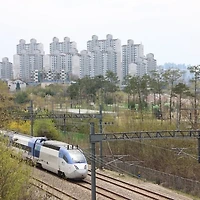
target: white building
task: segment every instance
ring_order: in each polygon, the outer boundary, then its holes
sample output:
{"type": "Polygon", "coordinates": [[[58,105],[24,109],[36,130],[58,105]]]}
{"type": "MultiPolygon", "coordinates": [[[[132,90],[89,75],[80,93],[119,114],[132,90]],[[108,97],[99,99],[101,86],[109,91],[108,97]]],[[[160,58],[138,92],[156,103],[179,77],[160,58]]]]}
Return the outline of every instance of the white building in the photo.
{"type": "Polygon", "coordinates": [[[113,50],[113,51],[117,52],[121,52],[121,41],[118,39],[113,39],[113,36],[111,34],[107,34],[106,39],[104,40],[98,40],[98,36],[94,35],[92,36],[92,40],[89,40],[87,43],[87,50],[91,52],[91,51],[95,50],[95,47],[99,47],[100,52],[101,51],[106,51],[110,46],[113,50]]]}
{"type": "Polygon", "coordinates": [[[144,48],[143,44],[134,44],[134,59],[136,63],[140,62],[141,60],[140,59],[145,57],[144,54],[144,48]]]}
{"type": "Polygon", "coordinates": [[[55,52],[63,53],[67,54],[68,53],[74,54],[78,53],[77,49],[77,45],[76,42],[72,41],[74,42],[71,42],[70,39],[71,38],[65,37],[63,42],[59,42],[59,39],[56,37],[54,37],[52,43],[50,43],[50,54],[55,54],[55,52]]]}
{"type": "MultiPolygon", "coordinates": [[[[135,63],[135,59],[134,42],[133,40],[128,40],[127,43],[127,45],[123,45],[122,48],[122,75],[124,79],[129,73],[130,75],[129,69],[130,64],[132,67],[133,65],[131,64],[135,63]]],[[[131,69],[130,69],[131,72],[133,70],[131,69]]]]}
{"type": "Polygon", "coordinates": [[[32,39],[31,38],[30,43],[26,44],[26,41],[23,39],[22,38],[19,42],[19,44],[17,46],[17,54],[22,54],[24,53],[24,49],[25,50],[27,54],[35,54],[36,49],[37,50],[42,54],[44,54],[43,45],[42,43],[37,43],[36,39],[32,39]]]}
{"type": "MultiPolygon", "coordinates": [[[[98,37],[95,35],[92,36],[92,40],[87,41],[87,51],[90,52],[91,59],[91,63],[90,76],[93,77],[99,75],[101,75],[105,76],[106,72],[109,71],[115,72],[119,79],[121,79],[121,41],[118,39],[113,39],[113,35],[108,34],[105,40],[98,40],[98,37]]],[[[81,66],[83,66],[82,63],[81,66]]]]}
{"type": "Polygon", "coordinates": [[[142,44],[134,44],[134,41],[130,39],[127,42],[127,44],[122,46],[122,75],[124,79],[127,75],[131,75],[133,72],[137,74],[133,74],[135,75],[140,74],[141,69],[138,69],[138,67],[139,67],[143,66],[141,62],[143,62],[144,54],[144,48],[142,44]],[[132,67],[134,67],[134,69],[130,69],[130,65],[132,67]],[[137,65],[137,69],[135,71],[135,68],[137,65]]]}
{"type": "Polygon", "coordinates": [[[13,92],[17,90],[17,88],[18,86],[19,88],[18,89],[23,90],[27,89],[26,88],[26,83],[22,81],[17,79],[18,80],[10,81],[12,80],[7,81],[7,84],[9,88],[9,90],[13,92]]]}
{"type": "Polygon", "coordinates": [[[0,62],[0,79],[5,80],[9,80],[13,79],[13,65],[10,61],[9,63],[9,59],[6,57],[2,59],[2,62],[0,62]]]}
{"type": "Polygon", "coordinates": [[[70,74],[80,77],[80,68],[79,55],[77,50],[76,47],[77,46],[75,42],[70,42],[70,39],[67,37],[65,37],[63,42],[59,42],[59,38],[54,37],[52,43],[50,43],[50,54],[44,56],[44,67],[45,71],[48,75],[46,76],[48,80],[55,80],[59,79],[65,81],[69,75],[70,74]]]}
{"type": "Polygon", "coordinates": [[[151,75],[152,71],[158,70],[157,69],[157,62],[155,58],[154,60],[154,54],[152,53],[150,53],[146,55],[147,65],[147,74],[150,75],[151,75]]]}
{"type": "Polygon", "coordinates": [[[92,77],[94,73],[92,75],[91,62],[91,52],[89,52],[86,50],[82,50],[80,53],[80,77],[82,78],[86,76],[92,77]]]}
{"type": "Polygon", "coordinates": [[[138,58],[137,67],[137,74],[136,75],[140,77],[141,77],[147,74],[147,61],[144,57],[142,58],[138,58]]]}
{"type": "Polygon", "coordinates": [[[19,44],[17,46],[17,53],[18,54],[14,55],[14,59],[13,69],[14,79],[20,78],[22,80],[28,82],[32,81],[37,82],[38,80],[34,79],[36,73],[43,71],[43,58],[44,54],[43,45],[40,43],[36,43],[38,42],[34,39],[32,39],[31,38],[30,43],[26,44],[25,40],[21,39],[19,42],[19,44]]]}
{"type": "Polygon", "coordinates": [[[138,65],[134,63],[130,63],[128,67],[128,71],[129,69],[128,74],[131,76],[137,76],[138,72],[137,73],[138,67],[138,65]]]}

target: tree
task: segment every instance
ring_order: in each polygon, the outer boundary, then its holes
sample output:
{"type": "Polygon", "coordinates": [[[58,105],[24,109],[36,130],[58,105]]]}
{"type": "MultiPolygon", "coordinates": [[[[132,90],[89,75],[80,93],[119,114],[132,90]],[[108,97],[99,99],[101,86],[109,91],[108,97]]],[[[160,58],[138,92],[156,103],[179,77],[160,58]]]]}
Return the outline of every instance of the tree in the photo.
{"type": "Polygon", "coordinates": [[[178,120],[178,124],[180,124],[181,118],[182,103],[182,99],[183,95],[189,96],[188,95],[190,94],[189,87],[185,86],[187,85],[183,83],[178,83],[173,89],[173,93],[179,95],[179,102],[178,109],[179,113],[178,117],[179,115],[178,120]]]}
{"type": "Polygon", "coordinates": [[[135,86],[136,86],[136,82],[135,77],[133,77],[129,75],[126,78],[125,76],[125,80],[124,84],[126,85],[124,89],[124,92],[128,93],[128,107],[131,108],[133,107],[136,102],[136,98],[137,90],[135,86]],[[131,100],[129,98],[129,95],[132,96],[132,103],[131,100]]]}
{"type": "Polygon", "coordinates": [[[129,94],[133,96],[134,100],[133,99],[134,105],[138,100],[139,106],[139,110],[141,114],[142,120],[143,122],[143,109],[144,109],[148,93],[147,89],[148,87],[148,80],[147,76],[139,77],[140,76],[136,76],[130,77],[130,76],[126,78],[126,86],[124,91],[129,93],[129,94]]]}
{"type": "Polygon", "coordinates": [[[144,75],[141,79],[141,88],[142,98],[143,96],[142,100],[143,104],[145,104],[146,104],[146,105],[144,105],[145,107],[146,108],[147,104],[147,99],[148,96],[150,92],[150,87],[149,89],[150,83],[149,85],[150,81],[150,76],[146,75],[144,75]]]}
{"type": "Polygon", "coordinates": [[[54,139],[59,140],[60,138],[60,136],[56,128],[54,122],[53,124],[52,120],[48,119],[44,119],[40,120],[35,120],[34,123],[34,136],[48,137],[46,138],[50,139],[54,139]]]}
{"type": "Polygon", "coordinates": [[[187,68],[189,69],[190,73],[194,74],[194,78],[190,81],[193,82],[194,82],[194,129],[197,129],[197,122],[198,118],[197,107],[197,85],[198,81],[200,78],[200,65],[196,65],[198,66],[191,66],[187,68]]]}
{"type": "Polygon", "coordinates": [[[94,78],[95,91],[96,91],[95,95],[99,97],[98,98],[99,104],[104,104],[105,100],[106,86],[105,87],[106,81],[104,77],[105,76],[100,75],[96,76],[94,78]]]}
{"type": "Polygon", "coordinates": [[[119,80],[116,74],[111,71],[107,71],[106,73],[105,80],[105,85],[107,88],[108,92],[113,92],[117,91],[119,82],[119,80]]]}
{"type": "MultiPolygon", "coordinates": [[[[0,199],[5,200],[13,200],[28,199],[28,195],[27,190],[29,185],[28,181],[29,181],[30,174],[30,170],[28,166],[18,159],[15,159],[10,156],[12,152],[11,153],[11,149],[7,148],[0,138],[0,189],[0,199]]],[[[19,157],[20,159],[20,155],[16,155],[19,157]]]]}
{"type": "Polygon", "coordinates": [[[22,104],[29,102],[30,100],[28,96],[27,92],[21,91],[19,93],[18,91],[15,95],[15,98],[14,99],[15,103],[22,104]]]}
{"type": "Polygon", "coordinates": [[[78,98],[79,84],[78,83],[74,83],[72,84],[68,87],[67,92],[68,93],[71,100],[77,99],[78,98]]]}
{"type": "MultiPolygon", "coordinates": [[[[150,89],[153,93],[154,97],[154,105],[156,105],[157,104],[156,99],[156,94],[158,94],[159,98],[159,103],[158,101],[159,107],[158,114],[159,112],[161,116],[162,114],[162,100],[161,96],[163,92],[163,89],[165,85],[165,81],[163,79],[163,75],[164,71],[162,70],[158,71],[152,71],[152,72],[149,83],[150,89]]],[[[161,119],[163,119],[162,116],[161,119]]]]}
{"type": "Polygon", "coordinates": [[[181,77],[183,75],[183,71],[182,73],[179,69],[173,69],[171,68],[167,70],[163,73],[163,78],[166,83],[168,83],[169,87],[170,99],[170,107],[169,111],[170,121],[171,124],[172,114],[172,104],[173,90],[174,86],[181,77]]]}
{"type": "Polygon", "coordinates": [[[12,94],[9,93],[9,91],[8,87],[5,82],[0,81],[0,92],[1,90],[0,95],[0,127],[4,127],[6,123],[10,120],[11,116],[12,108],[13,110],[14,104],[12,94]]]}
{"type": "Polygon", "coordinates": [[[111,71],[107,71],[106,74],[104,84],[104,91],[105,95],[104,99],[105,103],[109,104],[113,104],[115,100],[115,104],[116,103],[115,94],[114,94],[119,88],[119,80],[116,74],[111,71]]]}
{"type": "Polygon", "coordinates": [[[124,84],[125,86],[123,90],[124,92],[128,94],[128,100],[127,98],[128,102],[127,100],[128,108],[130,108],[130,102],[131,88],[130,82],[131,76],[129,75],[125,77],[123,82],[123,86],[124,84]]]}

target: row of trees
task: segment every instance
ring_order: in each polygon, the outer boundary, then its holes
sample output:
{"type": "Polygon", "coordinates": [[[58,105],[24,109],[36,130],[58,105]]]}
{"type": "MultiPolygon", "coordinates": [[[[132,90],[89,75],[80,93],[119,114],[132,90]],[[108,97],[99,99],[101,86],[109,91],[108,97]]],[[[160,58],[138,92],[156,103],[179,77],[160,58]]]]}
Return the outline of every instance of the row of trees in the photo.
{"type": "MultiPolygon", "coordinates": [[[[190,80],[189,84],[183,79],[184,75],[184,71],[177,69],[172,69],[156,71],[152,71],[151,76],[147,75],[142,76],[144,77],[134,76],[127,76],[124,81],[123,85],[124,85],[123,91],[128,94],[128,108],[134,108],[138,104],[138,109],[143,119],[143,112],[148,109],[148,106],[152,104],[159,106],[159,111],[162,115],[163,105],[167,102],[162,102],[162,94],[168,94],[170,99],[166,101],[169,103],[168,115],[171,123],[172,117],[172,112],[175,108],[175,105],[179,113],[178,117],[179,123],[181,119],[182,103],[182,99],[185,98],[192,100],[191,103],[194,104],[194,114],[195,118],[194,127],[197,123],[197,101],[198,91],[197,89],[200,72],[199,73],[200,66],[189,67],[190,72],[194,74],[194,79],[190,80]],[[153,94],[154,97],[153,102],[148,102],[148,98],[147,98],[149,94],[153,94]],[[158,100],[156,100],[156,96],[158,96],[158,100]],[[174,102],[175,100],[176,97],[176,102],[174,102]]],[[[67,89],[67,93],[72,100],[87,99],[87,102],[91,101],[95,103],[98,98],[99,102],[105,104],[114,104],[113,98],[114,94],[119,90],[119,81],[117,76],[113,72],[108,72],[105,77],[99,76],[92,78],[86,77],[82,79],[79,79],[74,83],[67,89]]]]}
{"type": "Polygon", "coordinates": [[[191,95],[189,92],[189,87],[185,84],[183,79],[181,79],[183,74],[183,72],[177,69],[167,69],[169,70],[154,71],[152,72],[151,76],[146,75],[142,77],[141,78],[136,76],[132,77],[127,77],[125,81],[125,86],[126,84],[124,91],[129,94],[132,98],[132,102],[137,103],[139,106],[139,110],[142,114],[144,109],[147,109],[148,103],[152,103],[155,105],[159,105],[160,114],[161,112],[162,114],[162,106],[163,104],[161,96],[165,93],[169,94],[169,117],[171,122],[172,116],[172,101],[173,97],[177,97],[178,96],[180,100],[179,109],[180,113],[181,111],[181,100],[184,95],[191,95]],[[153,102],[148,102],[147,98],[149,94],[153,94],[154,98],[153,97],[153,102]],[[156,95],[158,95],[158,100],[156,100],[156,95]]]}
{"type": "Polygon", "coordinates": [[[96,103],[97,98],[101,104],[104,100],[104,103],[109,104],[113,104],[112,99],[110,95],[108,94],[111,94],[115,92],[119,89],[119,82],[118,78],[113,72],[109,71],[108,70],[105,77],[100,75],[93,78],[85,77],[81,79],[79,79],[74,83],[67,89],[67,92],[71,100],[75,100],[86,99],[87,104],[89,101],[96,103]]]}

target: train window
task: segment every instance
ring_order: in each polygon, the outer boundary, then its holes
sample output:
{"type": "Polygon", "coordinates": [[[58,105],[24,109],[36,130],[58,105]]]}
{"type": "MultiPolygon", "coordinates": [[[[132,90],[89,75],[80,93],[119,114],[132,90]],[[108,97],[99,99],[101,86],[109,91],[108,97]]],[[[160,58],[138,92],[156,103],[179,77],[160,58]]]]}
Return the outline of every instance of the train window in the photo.
{"type": "Polygon", "coordinates": [[[43,146],[49,148],[59,151],[60,147],[53,145],[44,143],[43,146]]]}
{"type": "Polygon", "coordinates": [[[17,143],[14,142],[13,145],[14,146],[18,148],[22,149],[26,151],[31,152],[31,147],[21,144],[17,143]]]}
{"type": "Polygon", "coordinates": [[[64,155],[63,154],[63,158],[66,162],[67,164],[68,162],[68,160],[66,156],[64,155]]]}
{"type": "Polygon", "coordinates": [[[70,150],[69,153],[73,162],[76,163],[85,163],[86,161],[85,156],[78,150],[70,150]]]}

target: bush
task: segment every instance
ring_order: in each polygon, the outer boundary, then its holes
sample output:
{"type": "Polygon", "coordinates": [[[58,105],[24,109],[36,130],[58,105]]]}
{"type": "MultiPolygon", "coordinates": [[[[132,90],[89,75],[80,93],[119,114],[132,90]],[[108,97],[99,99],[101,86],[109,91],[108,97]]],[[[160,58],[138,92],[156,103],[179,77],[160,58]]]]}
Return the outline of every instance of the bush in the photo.
{"type": "Polygon", "coordinates": [[[1,140],[0,145],[0,195],[0,199],[5,200],[14,200],[25,199],[28,195],[28,184],[30,172],[29,167],[24,164],[24,163],[19,161],[19,160],[12,158],[11,157],[11,151],[8,147],[7,149],[5,145],[1,140]]]}
{"type": "Polygon", "coordinates": [[[14,101],[15,103],[22,104],[26,103],[30,101],[28,97],[28,94],[27,93],[22,91],[23,92],[20,92],[16,93],[14,101]]]}
{"type": "Polygon", "coordinates": [[[48,119],[44,119],[42,120],[35,120],[34,123],[34,136],[42,136],[42,137],[44,136],[48,138],[49,139],[51,139],[60,140],[61,136],[57,130],[54,123],[53,124],[52,120],[48,119]]]}

